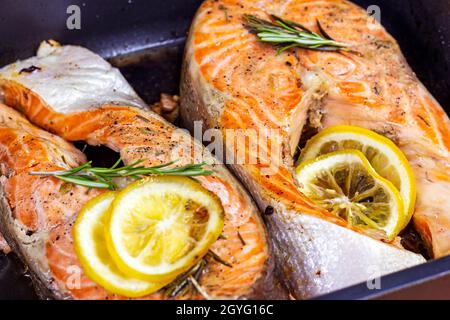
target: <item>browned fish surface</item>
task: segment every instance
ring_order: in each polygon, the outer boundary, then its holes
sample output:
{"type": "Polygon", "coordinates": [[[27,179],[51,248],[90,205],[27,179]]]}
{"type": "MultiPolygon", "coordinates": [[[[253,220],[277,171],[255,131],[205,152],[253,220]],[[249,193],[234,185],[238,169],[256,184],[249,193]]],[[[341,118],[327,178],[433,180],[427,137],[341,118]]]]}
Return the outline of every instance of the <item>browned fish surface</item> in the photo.
{"type": "MultiPolygon", "coordinates": [[[[98,56],[83,48],[45,43],[36,57],[11,65],[0,71],[0,87],[4,94],[6,103],[22,111],[34,122],[68,140],[83,140],[93,145],[105,145],[118,152],[126,164],[143,159],[146,165],[155,165],[180,158],[179,165],[196,161],[194,149],[203,154],[214,174],[197,178],[205,187],[219,196],[225,209],[224,239],[220,239],[210,248],[223,259],[232,264],[231,268],[210,259],[200,280],[202,286],[210,296],[225,298],[284,298],[288,296],[275,278],[274,267],[267,236],[255,205],[232,175],[184,131],[178,129],[151,111],[145,110],[146,106],[137,96],[118,71],[98,56]],[[39,71],[29,74],[20,72],[24,65],[40,65],[39,71]],[[65,65],[78,66],[67,69],[65,65]]],[[[46,154],[40,155],[27,144],[16,145],[16,152],[7,152],[17,158],[2,160],[14,174],[14,189],[22,192],[11,192],[9,185],[5,184],[7,199],[13,214],[11,218],[12,223],[25,226],[30,238],[40,236],[44,239],[35,251],[21,243],[28,264],[35,264],[33,272],[41,280],[45,277],[52,278],[43,285],[52,289],[52,295],[58,298],[101,299],[116,299],[121,297],[110,294],[90,280],[84,273],[72,274],[81,268],[73,249],[71,229],[73,220],[84,203],[99,191],[93,190],[87,194],[84,188],[70,186],[67,192],[57,191],[63,188],[57,180],[32,178],[47,188],[31,187],[29,171],[33,163],[39,162],[39,170],[53,171],[58,167],[68,167],[54,164],[55,160],[46,154]],[[36,191],[49,206],[45,208],[37,202],[36,191]],[[19,171],[20,162],[25,162],[23,170],[19,171]],[[19,211],[16,202],[25,208],[19,211]],[[20,157],[21,152],[28,156],[20,157]]],[[[71,161],[71,154],[78,157],[69,164],[73,166],[85,161],[84,156],[59,138],[34,129],[40,135],[47,135],[49,140],[66,161],[71,161]]],[[[184,299],[202,299],[201,295],[193,289],[177,298],[184,299]]],[[[14,228],[9,234],[16,242],[22,235],[14,228]]],[[[0,140],[0,144],[6,151],[12,148],[7,141],[0,140]]],[[[164,299],[163,291],[146,298],[155,299],[164,299]]],[[[10,130],[8,121],[4,130],[10,130]]]]}
{"type": "Polygon", "coordinates": [[[414,219],[416,227],[428,242],[436,257],[450,253],[449,175],[449,120],[441,108],[416,78],[405,61],[394,39],[362,9],[348,1],[338,0],[267,0],[257,1],[235,0],[204,1],[195,18],[187,45],[183,71],[181,99],[181,113],[186,125],[192,128],[195,120],[203,120],[204,130],[217,127],[222,134],[227,155],[244,151],[246,161],[242,163],[231,162],[231,167],[247,186],[262,210],[273,207],[275,212],[268,220],[288,283],[297,297],[309,297],[371,278],[371,270],[376,269],[379,274],[385,274],[425,261],[420,257],[347,229],[345,222],[316,207],[299,191],[293,174],[294,158],[303,130],[312,129],[319,130],[334,124],[350,124],[362,126],[384,134],[393,139],[405,152],[415,171],[418,188],[418,199],[414,219]],[[278,55],[277,48],[261,42],[243,26],[245,13],[268,20],[272,14],[300,23],[319,33],[316,21],[320,21],[324,29],[337,41],[348,44],[360,54],[311,51],[303,49],[292,49],[278,55]],[[251,135],[248,143],[229,144],[230,130],[252,130],[258,134],[270,130],[277,133],[262,143],[251,135]],[[273,169],[270,174],[264,173],[267,168],[273,169]],[[247,161],[252,156],[255,162],[247,161]]]}

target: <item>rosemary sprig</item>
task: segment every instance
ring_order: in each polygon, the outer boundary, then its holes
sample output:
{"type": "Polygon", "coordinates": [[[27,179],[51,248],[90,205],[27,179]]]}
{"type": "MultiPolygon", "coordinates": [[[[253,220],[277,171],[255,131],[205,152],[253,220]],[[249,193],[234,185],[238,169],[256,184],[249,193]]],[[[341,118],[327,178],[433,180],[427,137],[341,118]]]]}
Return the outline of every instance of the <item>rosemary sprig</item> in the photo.
{"type": "Polygon", "coordinates": [[[202,290],[199,284],[201,276],[207,263],[207,258],[210,257],[215,261],[226,266],[231,268],[232,266],[230,263],[224,260],[218,255],[211,250],[209,250],[205,257],[189,270],[177,277],[174,281],[169,284],[163,289],[165,296],[169,298],[174,298],[183,295],[189,291],[189,290],[194,289],[204,296],[206,298],[210,298],[204,290],[202,290]]]}
{"type": "Polygon", "coordinates": [[[163,289],[165,296],[169,298],[173,298],[180,295],[184,295],[186,292],[192,288],[191,285],[190,277],[192,277],[199,281],[204,269],[207,260],[203,259],[189,270],[176,278],[173,282],[169,284],[163,289]]]}
{"type": "Polygon", "coordinates": [[[177,161],[174,161],[151,167],[147,167],[140,165],[145,160],[140,160],[126,166],[119,167],[122,160],[120,158],[111,168],[97,167],[92,167],[92,160],[74,169],[49,172],[30,172],[29,175],[52,176],[65,182],[93,188],[98,188],[114,190],[118,188],[113,179],[123,177],[130,177],[137,180],[145,176],[154,175],[191,176],[210,175],[213,171],[204,169],[205,162],[177,167],[169,167],[177,161]]]}
{"type": "Polygon", "coordinates": [[[314,32],[299,23],[283,19],[272,14],[271,17],[272,21],[265,20],[249,14],[243,16],[245,21],[244,26],[257,36],[261,42],[269,43],[281,46],[277,53],[280,54],[289,49],[294,47],[322,51],[348,51],[348,45],[334,40],[328,34],[317,19],[317,24],[320,34],[314,32]]]}
{"type": "Polygon", "coordinates": [[[209,257],[210,257],[217,262],[226,266],[230,268],[232,268],[233,267],[231,263],[228,262],[223,259],[217,254],[213,251],[211,250],[209,250],[206,256],[209,257]]]}
{"type": "Polygon", "coordinates": [[[211,296],[204,290],[196,279],[191,275],[190,277],[189,275],[189,279],[192,284],[201,295],[207,300],[212,300],[211,296]]]}

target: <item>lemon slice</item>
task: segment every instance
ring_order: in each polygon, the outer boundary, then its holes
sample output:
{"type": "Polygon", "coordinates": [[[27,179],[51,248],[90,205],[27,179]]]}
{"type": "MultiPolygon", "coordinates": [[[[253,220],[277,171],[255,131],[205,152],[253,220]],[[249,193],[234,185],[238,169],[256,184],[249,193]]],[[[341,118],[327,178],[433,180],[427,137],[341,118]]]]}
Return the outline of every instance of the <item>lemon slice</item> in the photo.
{"type": "Polygon", "coordinates": [[[361,151],[349,150],[335,152],[321,156],[314,160],[308,160],[299,165],[296,170],[296,175],[302,192],[318,205],[326,209],[330,212],[346,220],[350,225],[384,231],[388,239],[392,240],[401,230],[403,222],[403,203],[399,192],[393,184],[376,173],[361,151]]]}
{"type": "Polygon", "coordinates": [[[413,215],[416,197],[416,185],[414,175],[410,165],[404,154],[391,140],[372,131],[360,127],[343,125],[338,125],[327,128],[308,141],[307,145],[302,151],[299,161],[300,163],[334,151],[354,149],[362,152],[375,170],[379,174],[384,178],[392,182],[396,188],[400,191],[404,205],[404,223],[402,229],[407,225],[413,215]]]}
{"type": "Polygon", "coordinates": [[[122,271],[136,278],[158,282],[173,278],[186,271],[201,259],[221,234],[223,226],[223,209],[220,201],[217,196],[207,190],[194,180],[186,177],[166,176],[156,176],[144,179],[131,184],[118,193],[111,206],[109,223],[106,229],[108,248],[116,263],[122,271]]]}
{"type": "Polygon", "coordinates": [[[118,269],[112,259],[107,249],[104,230],[108,215],[108,209],[116,194],[115,192],[107,192],[89,201],[83,208],[78,216],[73,230],[75,251],[84,270],[88,277],[107,290],[114,293],[129,297],[140,297],[157,291],[161,288],[168,284],[168,282],[149,282],[131,278],[127,276],[118,269]]]}

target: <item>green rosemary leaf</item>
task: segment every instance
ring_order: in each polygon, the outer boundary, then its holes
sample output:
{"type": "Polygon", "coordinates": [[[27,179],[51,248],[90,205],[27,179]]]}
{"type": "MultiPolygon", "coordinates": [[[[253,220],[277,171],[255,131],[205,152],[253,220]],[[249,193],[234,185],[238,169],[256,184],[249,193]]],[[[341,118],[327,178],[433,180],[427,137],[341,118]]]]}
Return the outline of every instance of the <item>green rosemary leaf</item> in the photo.
{"type": "Polygon", "coordinates": [[[91,188],[100,188],[109,189],[110,185],[107,183],[102,182],[98,182],[91,180],[89,180],[83,177],[73,177],[56,175],[54,177],[59,179],[65,182],[67,182],[91,188]]]}
{"type": "Polygon", "coordinates": [[[118,159],[111,168],[97,167],[92,167],[92,162],[90,161],[78,167],[72,169],[59,171],[47,172],[30,172],[29,175],[52,176],[65,182],[84,186],[92,188],[100,188],[113,190],[117,190],[117,184],[112,180],[115,178],[131,177],[136,180],[145,176],[154,175],[188,176],[191,177],[205,175],[211,175],[213,171],[204,169],[205,162],[194,164],[190,164],[178,167],[168,167],[176,163],[173,161],[151,167],[146,167],[141,165],[145,160],[139,160],[129,165],[119,167],[122,160],[118,159]]]}
{"type": "Polygon", "coordinates": [[[271,21],[261,19],[253,15],[244,15],[244,26],[258,37],[261,42],[268,43],[279,46],[277,54],[281,54],[285,51],[295,47],[306,49],[322,51],[333,51],[337,52],[341,51],[353,52],[348,49],[348,45],[334,40],[324,29],[317,19],[317,24],[320,34],[314,32],[310,30],[303,25],[295,22],[283,19],[274,15],[271,15],[271,21]]]}
{"type": "Polygon", "coordinates": [[[320,32],[325,38],[329,40],[334,41],[334,40],[325,30],[322,26],[319,20],[316,20],[316,23],[318,27],[320,32]]]}

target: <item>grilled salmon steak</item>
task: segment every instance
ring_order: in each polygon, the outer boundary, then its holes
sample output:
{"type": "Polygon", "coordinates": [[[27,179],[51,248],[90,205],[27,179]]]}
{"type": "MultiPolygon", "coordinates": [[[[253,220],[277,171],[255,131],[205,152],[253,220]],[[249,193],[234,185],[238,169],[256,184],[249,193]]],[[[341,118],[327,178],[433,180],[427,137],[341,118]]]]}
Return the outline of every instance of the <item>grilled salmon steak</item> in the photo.
{"type": "Polygon", "coordinates": [[[269,229],[276,242],[276,251],[285,276],[294,295],[299,298],[314,296],[371,278],[371,273],[385,274],[423,262],[423,258],[407,251],[396,245],[384,243],[348,227],[346,223],[327,212],[318,208],[298,190],[298,185],[294,177],[294,162],[299,143],[306,132],[319,131],[332,125],[349,124],[368,128],[389,137],[404,151],[415,172],[418,196],[414,216],[414,225],[428,245],[435,258],[450,254],[450,164],[449,159],[450,137],[450,122],[443,110],[419,81],[406,62],[396,42],[377,21],[367,15],[364,10],[348,1],[340,0],[265,0],[257,1],[235,0],[204,1],[194,20],[186,48],[181,87],[181,115],[186,125],[193,130],[196,121],[202,121],[203,130],[215,128],[223,142],[227,162],[239,178],[244,182],[262,210],[266,212],[269,229]],[[271,20],[271,14],[298,23],[318,33],[322,33],[316,21],[336,41],[349,45],[352,52],[328,52],[293,48],[280,54],[273,45],[260,42],[257,37],[245,27],[245,15],[253,15],[265,20],[271,20]],[[248,132],[243,143],[235,143],[236,132],[248,132]],[[239,151],[243,156],[237,161],[232,160],[239,151]]]}
{"type": "MultiPolygon", "coordinates": [[[[85,141],[93,145],[104,145],[118,152],[126,164],[142,159],[147,166],[165,163],[179,158],[177,165],[195,162],[196,153],[202,156],[214,174],[197,178],[201,184],[219,197],[225,210],[223,236],[210,249],[233,266],[228,267],[210,258],[199,283],[211,297],[232,298],[286,298],[287,294],[276,278],[269,242],[258,209],[235,178],[209,153],[185,131],[180,130],[149,110],[118,71],[100,57],[84,48],[72,46],[61,46],[50,40],[41,45],[37,56],[8,66],[1,71],[1,89],[7,104],[21,111],[36,124],[68,140],[85,141]]],[[[58,298],[97,299],[116,299],[121,297],[109,293],[89,279],[82,270],[73,249],[72,224],[83,204],[101,191],[73,185],[67,186],[54,178],[30,176],[28,171],[50,171],[77,166],[86,161],[83,154],[61,138],[36,128],[15,112],[1,105],[1,161],[4,167],[3,187],[4,191],[2,219],[8,239],[30,267],[34,277],[44,289],[43,295],[58,298]]],[[[202,299],[202,295],[193,289],[177,297],[183,299],[202,299]]],[[[161,299],[165,297],[162,291],[146,298],[161,299]]]]}

